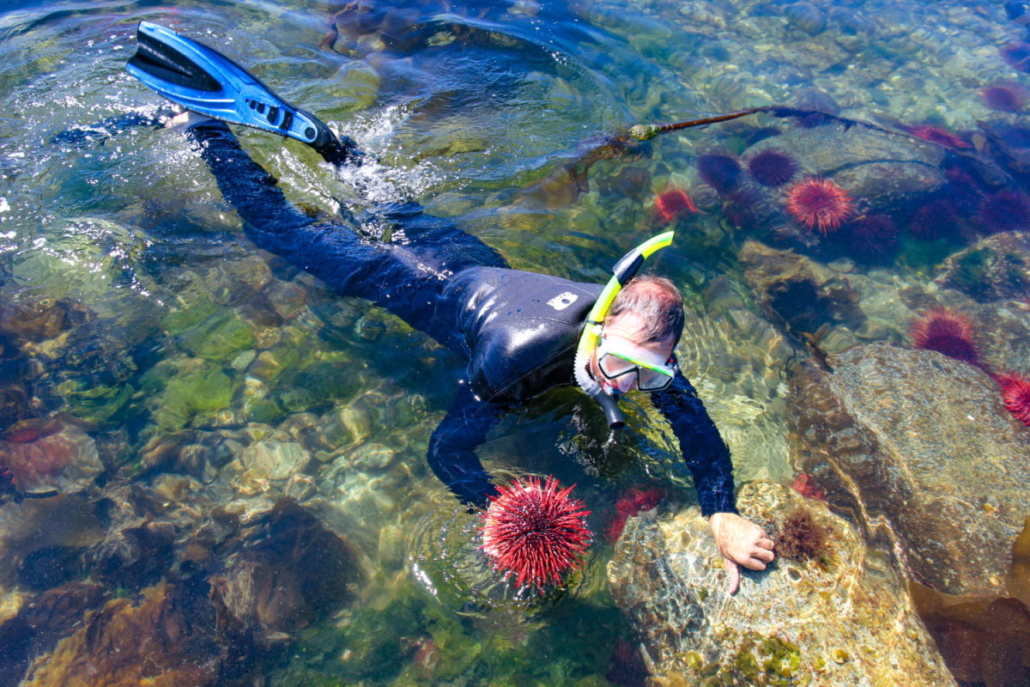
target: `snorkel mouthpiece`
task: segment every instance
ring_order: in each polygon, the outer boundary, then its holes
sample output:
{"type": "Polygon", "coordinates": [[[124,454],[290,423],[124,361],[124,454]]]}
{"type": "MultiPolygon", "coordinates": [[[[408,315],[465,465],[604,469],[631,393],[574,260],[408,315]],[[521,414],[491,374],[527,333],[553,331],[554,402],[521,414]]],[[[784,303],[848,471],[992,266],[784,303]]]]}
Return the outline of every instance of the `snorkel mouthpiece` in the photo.
{"type": "Polygon", "coordinates": [[[592,398],[599,403],[611,430],[616,430],[622,429],[625,425],[625,419],[618,406],[618,397],[614,395],[610,395],[601,390],[600,394],[591,394],[592,398]]]}
{"type": "Polygon", "coordinates": [[[613,268],[613,275],[594,304],[588,316],[578,344],[574,367],[575,377],[580,387],[601,406],[611,429],[616,430],[625,426],[625,420],[618,406],[618,395],[608,394],[588,372],[588,366],[599,344],[602,324],[616,296],[623,286],[633,278],[647,259],[655,252],[670,245],[674,236],[674,231],[669,231],[652,238],[632,250],[620,259],[613,268]]]}

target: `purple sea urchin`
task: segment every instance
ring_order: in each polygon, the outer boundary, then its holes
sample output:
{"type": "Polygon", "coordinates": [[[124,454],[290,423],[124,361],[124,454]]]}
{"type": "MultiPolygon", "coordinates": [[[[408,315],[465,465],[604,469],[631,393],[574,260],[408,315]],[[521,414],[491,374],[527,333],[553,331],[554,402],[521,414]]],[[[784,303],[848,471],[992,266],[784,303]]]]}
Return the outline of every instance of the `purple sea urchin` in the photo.
{"type": "Polygon", "coordinates": [[[739,184],[742,169],[736,159],[728,155],[716,154],[707,154],[699,157],[697,161],[698,172],[704,181],[722,195],[726,195],[734,191],[739,184]]]}
{"type": "Polygon", "coordinates": [[[1011,66],[1019,71],[1026,72],[1030,69],[1030,44],[1022,41],[1012,41],[1001,47],[999,51],[1002,58],[1011,66]]]}
{"type": "Polygon", "coordinates": [[[766,186],[775,187],[780,186],[790,181],[797,171],[797,166],[793,159],[784,153],[773,149],[769,149],[758,153],[749,160],[748,167],[753,177],[760,183],[766,186]]]}
{"type": "Polygon", "coordinates": [[[918,208],[911,216],[908,226],[909,232],[915,237],[922,240],[933,240],[953,235],[958,229],[958,217],[954,206],[948,198],[934,198],[918,208]]]}
{"type": "Polygon", "coordinates": [[[865,216],[852,222],[845,227],[842,238],[845,243],[848,253],[860,261],[867,262],[879,260],[894,254],[898,246],[898,239],[899,229],[888,215],[875,214],[865,216]]]}
{"type": "Polygon", "coordinates": [[[983,88],[981,92],[985,105],[990,109],[1007,112],[1021,112],[1027,104],[1030,95],[1024,87],[1016,83],[1001,83],[983,88]]]}
{"type": "Polygon", "coordinates": [[[1004,189],[984,198],[980,205],[979,218],[983,226],[984,231],[988,233],[996,233],[1030,227],[1030,197],[1021,192],[1010,189],[1004,189]]]}

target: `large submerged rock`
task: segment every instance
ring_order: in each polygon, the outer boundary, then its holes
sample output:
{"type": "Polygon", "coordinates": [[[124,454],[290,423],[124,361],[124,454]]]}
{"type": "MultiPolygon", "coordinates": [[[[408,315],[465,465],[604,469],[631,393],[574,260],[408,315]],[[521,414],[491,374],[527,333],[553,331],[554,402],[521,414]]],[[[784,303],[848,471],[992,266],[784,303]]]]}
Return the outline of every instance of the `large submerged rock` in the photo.
{"type": "Polygon", "coordinates": [[[657,685],[765,685],[822,684],[840,686],[948,685],[954,683],[910,602],[904,585],[887,561],[867,549],[859,531],[818,501],[807,501],[788,488],[758,480],[743,486],[737,501],[742,514],[781,534],[787,518],[799,508],[807,509],[814,522],[827,530],[826,548],[812,558],[797,560],[781,557],[764,573],[746,573],[736,596],[726,594],[726,575],[706,521],[694,507],[671,517],[650,514],[631,519],[607,569],[612,594],[638,632],[652,664],[657,685]]]}
{"type": "Polygon", "coordinates": [[[1010,562],[1011,545],[1022,527],[1030,498],[1030,432],[1004,409],[998,385],[982,370],[931,351],[909,350],[883,345],[858,346],[831,360],[833,374],[806,363],[797,367],[792,382],[791,440],[798,469],[815,477],[835,507],[850,512],[872,538],[899,553],[906,571],[929,588],[951,594],[986,594],[998,592],[1010,562]]]}
{"type": "Polygon", "coordinates": [[[845,325],[853,329],[860,328],[866,319],[859,306],[859,294],[847,280],[821,264],[789,250],[778,250],[752,240],[747,240],[738,256],[745,269],[745,276],[760,306],[775,320],[779,321],[786,331],[797,337],[805,332],[814,333],[824,324],[845,325]]]}

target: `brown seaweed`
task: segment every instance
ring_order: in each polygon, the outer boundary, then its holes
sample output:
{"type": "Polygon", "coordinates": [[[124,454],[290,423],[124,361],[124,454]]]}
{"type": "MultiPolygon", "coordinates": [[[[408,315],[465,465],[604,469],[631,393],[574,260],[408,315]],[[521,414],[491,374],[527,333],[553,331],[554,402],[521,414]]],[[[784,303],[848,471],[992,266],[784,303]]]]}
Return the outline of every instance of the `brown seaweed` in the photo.
{"type": "Polygon", "coordinates": [[[821,558],[827,549],[829,530],[813,518],[811,511],[803,506],[798,506],[785,519],[776,540],[775,550],[778,555],[784,558],[800,560],[821,558]]]}

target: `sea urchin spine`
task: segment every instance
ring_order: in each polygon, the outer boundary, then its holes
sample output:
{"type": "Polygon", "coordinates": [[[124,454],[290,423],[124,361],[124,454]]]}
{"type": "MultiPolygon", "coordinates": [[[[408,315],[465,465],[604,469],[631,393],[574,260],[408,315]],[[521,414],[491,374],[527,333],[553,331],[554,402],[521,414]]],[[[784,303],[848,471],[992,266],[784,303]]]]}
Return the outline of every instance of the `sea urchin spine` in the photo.
{"type": "Polygon", "coordinates": [[[543,594],[545,584],[560,584],[564,573],[582,565],[582,556],[591,540],[591,534],[584,521],[591,512],[584,510],[583,501],[569,497],[572,486],[560,490],[558,481],[549,476],[544,484],[535,476],[524,480],[516,479],[510,485],[498,486],[498,496],[492,496],[489,508],[481,516],[482,550],[493,559],[494,569],[517,576],[516,586],[535,585],[543,594]]]}
{"type": "Polygon", "coordinates": [[[792,186],[787,193],[787,210],[791,216],[809,230],[817,229],[824,234],[837,230],[843,222],[854,214],[853,201],[846,191],[831,180],[810,177],[792,186]]]}

